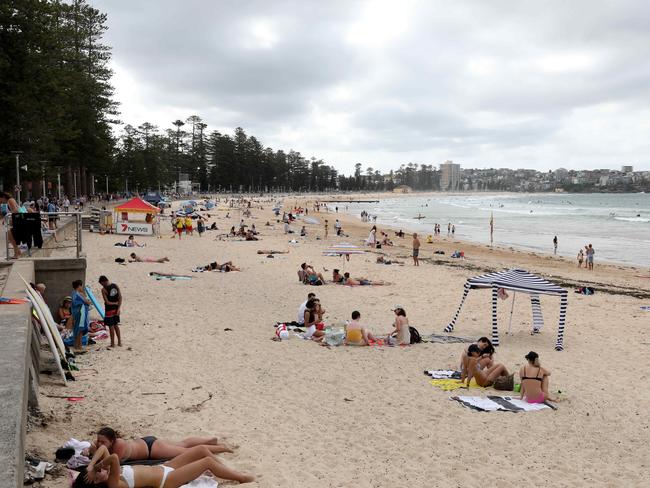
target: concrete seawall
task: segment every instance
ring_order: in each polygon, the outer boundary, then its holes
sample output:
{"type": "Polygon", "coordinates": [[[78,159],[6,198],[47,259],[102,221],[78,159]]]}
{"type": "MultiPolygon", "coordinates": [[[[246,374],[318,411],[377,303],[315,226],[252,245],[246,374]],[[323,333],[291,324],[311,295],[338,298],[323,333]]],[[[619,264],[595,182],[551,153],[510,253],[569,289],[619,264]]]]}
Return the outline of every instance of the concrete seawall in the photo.
{"type": "MultiPolygon", "coordinates": [[[[28,405],[33,408],[37,408],[38,371],[39,357],[34,357],[33,350],[39,351],[38,339],[34,333],[31,321],[31,304],[21,304],[17,305],[1,305],[0,322],[0,384],[0,487],[23,487],[24,444],[28,405]],[[35,348],[31,343],[36,340],[35,348]]],[[[34,270],[32,261],[17,261],[12,264],[1,296],[15,298],[26,298],[25,286],[18,274],[22,275],[28,281],[34,281],[34,270]]]]}

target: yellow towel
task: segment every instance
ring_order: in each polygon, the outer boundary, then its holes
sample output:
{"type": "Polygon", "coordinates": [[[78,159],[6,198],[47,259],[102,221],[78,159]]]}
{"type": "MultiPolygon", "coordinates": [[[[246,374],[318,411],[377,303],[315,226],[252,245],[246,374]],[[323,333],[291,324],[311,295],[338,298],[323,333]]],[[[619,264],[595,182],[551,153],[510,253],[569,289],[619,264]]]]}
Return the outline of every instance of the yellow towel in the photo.
{"type": "MultiPolygon", "coordinates": [[[[433,379],[429,381],[433,386],[437,387],[445,391],[450,391],[458,389],[463,387],[465,383],[457,379],[433,379]]],[[[470,387],[477,388],[482,388],[476,382],[474,378],[470,381],[470,387]]]]}

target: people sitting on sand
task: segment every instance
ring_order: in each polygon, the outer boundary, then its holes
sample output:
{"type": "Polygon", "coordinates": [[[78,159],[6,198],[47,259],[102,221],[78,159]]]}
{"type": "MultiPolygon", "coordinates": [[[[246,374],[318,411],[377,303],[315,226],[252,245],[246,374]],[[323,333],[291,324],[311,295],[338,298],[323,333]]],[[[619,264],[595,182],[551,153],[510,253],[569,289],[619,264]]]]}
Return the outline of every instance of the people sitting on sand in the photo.
{"type": "Polygon", "coordinates": [[[304,237],[308,234],[307,233],[305,226],[302,226],[300,233],[301,238],[302,237],[304,237]]]}
{"type": "Polygon", "coordinates": [[[196,446],[160,465],[145,466],[141,465],[131,465],[120,466],[120,457],[114,453],[111,454],[105,446],[100,446],[95,453],[88,466],[81,469],[71,488],[85,488],[99,485],[110,488],[144,488],[148,487],[175,488],[185,485],[197,479],[206,471],[219,478],[245,483],[254,481],[255,477],[234,470],[226,466],[212,454],[206,446],[196,446]]]}
{"type": "Polygon", "coordinates": [[[400,305],[395,305],[392,310],[395,314],[395,318],[393,325],[394,330],[389,333],[387,340],[396,344],[397,345],[410,345],[410,329],[408,318],[407,320],[405,309],[400,305]]]}
{"type": "Polygon", "coordinates": [[[335,269],[333,270],[332,281],[335,283],[341,284],[345,282],[345,278],[344,276],[340,274],[339,269],[335,269]]]}
{"type": "Polygon", "coordinates": [[[529,361],[527,365],[522,366],[519,372],[521,383],[520,391],[521,395],[520,398],[525,400],[529,403],[543,403],[546,401],[558,401],[550,397],[549,390],[549,377],[551,373],[540,365],[539,356],[536,352],[531,351],[524,357],[529,361]]]}
{"type": "Polygon", "coordinates": [[[141,244],[136,241],[134,237],[134,235],[129,235],[128,239],[125,241],[124,246],[127,247],[144,247],[145,245],[146,244],[141,244]]]}
{"type": "Polygon", "coordinates": [[[213,222],[210,227],[209,230],[218,230],[218,228],[216,224],[216,222],[213,222]]]}
{"type": "Polygon", "coordinates": [[[249,231],[245,231],[244,236],[246,241],[258,241],[259,239],[259,238],[255,236],[251,230],[247,230],[249,231]]]}
{"type": "Polygon", "coordinates": [[[300,325],[304,325],[305,315],[305,310],[307,309],[307,305],[309,301],[310,300],[317,297],[314,293],[310,292],[307,296],[307,300],[300,305],[298,309],[297,317],[297,321],[296,322],[300,325]]]}
{"type": "MultiPolygon", "coordinates": [[[[476,343],[475,343],[479,348],[481,352],[479,360],[479,364],[481,368],[490,367],[493,363],[493,354],[495,353],[495,349],[490,340],[486,337],[480,337],[476,343]]],[[[467,362],[468,347],[464,349],[461,355],[460,364],[460,368],[461,374],[466,373],[465,367],[467,362]]]]}
{"type": "Polygon", "coordinates": [[[376,286],[385,285],[389,283],[379,280],[372,281],[368,279],[363,277],[355,278],[351,278],[349,272],[345,272],[343,276],[344,276],[344,280],[343,284],[350,286],[370,286],[374,285],[376,286]]]}
{"type": "Polygon", "coordinates": [[[324,311],[320,305],[320,301],[315,297],[308,300],[305,309],[303,319],[303,324],[306,329],[304,337],[309,338],[318,342],[322,341],[325,336],[325,327],[322,318],[324,311]]]}
{"type": "Polygon", "coordinates": [[[401,229],[397,232],[395,232],[396,236],[400,238],[404,238],[405,234],[401,229]]]}
{"type": "Polygon", "coordinates": [[[370,341],[376,341],[376,338],[365,328],[360,323],[361,315],[359,311],[353,311],[351,315],[352,320],[346,326],[346,336],[345,343],[346,345],[361,346],[366,346],[370,344],[370,341]]]}
{"type": "Polygon", "coordinates": [[[305,284],[314,285],[325,285],[326,281],[322,274],[316,272],[312,266],[305,263],[301,263],[301,268],[298,273],[299,280],[305,284]]]}
{"type": "Polygon", "coordinates": [[[394,245],[393,241],[390,240],[388,234],[384,232],[381,232],[382,236],[381,245],[384,246],[392,246],[394,245]]]}
{"type": "Polygon", "coordinates": [[[284,225],[284,233],[287,234],[293,234],[294,232],[290,227],[289,223],[287,222],[285,222],[284,225]]]}
{"type": "Polygon", "coordinates": [[[133,263],[138,262],[146,262],[161,263],[170,262],[169,258],[165,257],[161,258],[157,258],[149,256],[139,257],[141,256],[136,255],[136,253],[131,253],[130,256],[129,262],[133,263]]]}
{"type": "Polygon", "coordinates": [[[379,264],[392,265],[390,264],[404,265],[404,262],[402,261],[387,259],[383,256],[378,256],[375,263],[379,264]]]}
{"type": "Polygon", "coordinates": [[[501,376],[509,376],[507,368],[502,364],[494,364],[484,367],[480,364],[482,353],[481,349],[475,344],[471,344],[468,348],[464,368],[465,373],[461,372],[461,381],[466,383],[468,388],[473,377],[479,386],[484,387],[490,386],[501,376]]]}
{"type": "Polygon", "coordinates": [[[71,335],[73,327],[72,310],[71,312],[72,300],[71,296],[66,296],[62,301],[57,311],[57,325],[58,329],[61,334],[62,338],[65,339],[71,335]]]}

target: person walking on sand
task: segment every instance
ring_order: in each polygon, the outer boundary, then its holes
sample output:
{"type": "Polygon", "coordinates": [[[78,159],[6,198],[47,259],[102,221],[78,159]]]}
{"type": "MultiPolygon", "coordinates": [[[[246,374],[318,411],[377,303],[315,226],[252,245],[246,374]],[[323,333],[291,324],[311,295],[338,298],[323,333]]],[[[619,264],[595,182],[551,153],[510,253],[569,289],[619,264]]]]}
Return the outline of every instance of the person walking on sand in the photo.
{"type": "Polygon", "coordinates": [[[412,244],[413,250],[412,254],[414,266],[419,266],[419,257],[420,241],[419,241],[417,233],[413,233],[413,240],[412,244]]]}
{"type": "Polygon", "coordinates": [[[578,268],[581,268],[584,258],[584,253],[581,247],[577,255],[578,264],[578,268]]]}
{"type": "Polygon", "coordinates": [[[328,221],[329,220],[325,219],[324,226],[324,230],[325,238],[329,237],[328,236],[328,221]]]}
{"type": "Polygon", "coordinates": [[[555,256],[557,254],[558,240],[557,235],[555,235],[553,239],[554,253],[555,256]]]}
{"type": "Polygon", "coordinates": [[[102,295],[105,307],[105,316],[104,323],[109,329],[111,343],[109,347],[115,347],[115,336],[117,336],[117,346],[122,348],[121,333],[119,325],[122,302],[122,296],[119,287],[115,284],[110,282],[106,276],[102,275],[99,279],[99,283],[102,287],[102,295]]]}
{"type": "Polygon", "coordinates": [[[587,261],[587,267],[589,270],[593,270],[593,264],[595,251],[591,244],[590,243],[587,247],[586,253],[587,261]]]}

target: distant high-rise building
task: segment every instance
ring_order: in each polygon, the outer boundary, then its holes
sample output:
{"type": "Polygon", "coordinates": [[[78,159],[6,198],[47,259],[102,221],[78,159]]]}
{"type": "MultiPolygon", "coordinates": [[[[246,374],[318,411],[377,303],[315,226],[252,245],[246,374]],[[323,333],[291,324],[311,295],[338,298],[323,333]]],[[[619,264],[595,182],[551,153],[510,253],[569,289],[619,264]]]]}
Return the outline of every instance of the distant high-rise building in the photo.
{"type": "Polygon", "coordinates": [[[633,166],[631,166],[623,165],[621,171],[624,173],[632,173],[633,171],[633,166]]]}
{"type": "Polygon", "coordinates": [[[440,178],[440,186],[442,191],[458,191],[460,182],[460,174],[461,168],[460,164],[456,164],[451,161],[446,161],[440,165],[440,169],[441,173],[440,178]]]}

